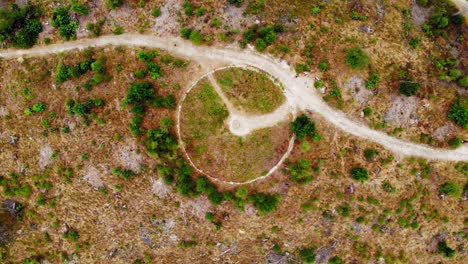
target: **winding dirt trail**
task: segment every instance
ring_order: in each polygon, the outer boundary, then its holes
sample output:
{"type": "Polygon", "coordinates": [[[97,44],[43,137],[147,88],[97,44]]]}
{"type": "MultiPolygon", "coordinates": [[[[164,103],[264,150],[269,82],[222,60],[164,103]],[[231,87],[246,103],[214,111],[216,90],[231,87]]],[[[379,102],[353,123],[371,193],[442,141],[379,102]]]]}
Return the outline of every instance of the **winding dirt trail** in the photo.
{"type": "Polygon", "coordinates": [[[324,102],[313,87],[313,78],[306,76],[296,77],[296,73],[286,62],[248,50],[240,50],[236,48],[221,48],[201,46],[196,46],[189,42],[175,37],[160,37],[137,34],[125,34],[121,35],[108,35],[93,39],[83,39],[76,41],[44,46],[40,46],[26,50],[6,50],[0,51],[0,57],[7,58],[12,58],[24,56],[40,56],[82,48],[112,45],[138,46],[162,49],[180,56],[203,63],[205,61],[217,61],[237,65],[250,65],[264,71],[277,78],[285,87],[285,95],[289,105],[299,110],[312,111],[322,116],[341,130],[358,137],[373,141],[392,151],[397,155],[406,156],[415,156],[433,160],[468,161],[468,146],[463,146],[454,150],[436,149],[392,137],[382,132],[373,130],[364,124],[350,119],[342,112],[333,109],[324,102]]]}

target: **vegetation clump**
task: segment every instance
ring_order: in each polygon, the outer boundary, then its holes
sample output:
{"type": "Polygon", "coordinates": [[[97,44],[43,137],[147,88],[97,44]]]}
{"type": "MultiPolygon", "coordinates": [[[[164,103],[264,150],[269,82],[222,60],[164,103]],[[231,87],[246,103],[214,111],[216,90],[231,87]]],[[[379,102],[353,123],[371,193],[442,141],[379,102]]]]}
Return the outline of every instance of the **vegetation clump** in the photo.
{"type": "Polygon", "coordinates": [[[420,88],[421,85],[417,82],[407,81],[401,81],[399,87],[399,92],[404,95],[409,97],[410,96],[414,96],[420,88]]]}
{"type": "Polygon", "coordinates": [[[58,28],[59,34],[60,36],[66,40],[75,39],[76,37],[76,31],[78,28],[78,22],[77,20],[73,20],[68,12],[70,7],[59,7],[61,8],[54,9],[52,13],[52,17],[51,24],[54,27],[58,28]]]}
{"type": "Polygon", "coordinates": [[[311,248],[304,248],[298,251],[298,252],[301,259],[304,263],[314,263],[316,257],[313,249],[311,248]]]}
{"type": "Polygon", "coordinates": [[[256,194],[251,195],[248,199],[254,206],[258,211],[259,215],[264,215],[275,210],[277,207],[279,203],[279,196],[277,195],[264,194],[260,193],[256,193],[256,194]]]}
{"type": "Polygon", "coordinates": [[[369,178],[368,171],[366,168],[356,167],[352,169],[351,170],[351,175],[353,179],[362,183],[368,180],[369,178]]]}
{"type": "Polygon", "coordinates": [[[368,65],[369,63],[369,58],[367,54],[358,46],[354,46],[354,47],[346,49],[345,50],[345,62],[350,68],[355,69],[362,69],[368,65]]]}
{"type": "Polygon", "coordinates": [[[456,253],[456,251],[448,246],[446,242],[447,241],[440,241],[437,246],[438,252],[445,257],[450,258],[454,257],[456,253]]]}
{"type": "Polygon", "coordinates": [[[454,198],[460,197],[461,192],[461,188],[460,187],[457,183],[450,181],[451,182],[447,182],[441,185],[439,188],[440,193],[451,196],[456,197],[454,198]]]}
{"type": "Polygon", "coordinates": [[[455,122],[458,125],[467,130],[468,126],[468,100],[463,98],[458,98],[452,105],[448,113],[448,118],[455,122]]]}
{"type": "Polygon", "coordinates": [[[295,163],[290,165],[286,170],[289,173],[291,181],[297,183],[301,185],[304,185],[312,181],[311,169],[311,165],[309,161],[305,159],[300,159],[295,163]]]}
{"type": "Polygon", "coordinates": [[[315,139],[319,136],[317,133],[316,129],[315,124],[309,117],[304,114],[303,114],[298,117],[291,123],[290,128],[293,133],[295,133],[296,137],[301,140],[305,139],[306,136],[310,136],[315,139]]]}
{"type": "Polygon", "coordinates": [[[255,44],[255,48],[259,51],[263,51],[269,46],[275,42],[277,37],[277,33],[285,32],[284,26],[278,24],[276,25],[268,25],[261,27],[254,27],[245,31],[243,35],[242,41],[240,43],[241,48],[245,48],[247,44],[252,42],[255,44]]]}
{"type": "Polygon", "coordinates": [[[10,10],[0,8],[0,42],[6,41],[12,43],[13,46],[19,48],[30,48],[35,44],[39,34],[43,29],[42,25],[39,20],[41,13],[40,9],[39,9],[34,6],[28,5],[19,8],[17,4],[13,4],[10,10]]]}

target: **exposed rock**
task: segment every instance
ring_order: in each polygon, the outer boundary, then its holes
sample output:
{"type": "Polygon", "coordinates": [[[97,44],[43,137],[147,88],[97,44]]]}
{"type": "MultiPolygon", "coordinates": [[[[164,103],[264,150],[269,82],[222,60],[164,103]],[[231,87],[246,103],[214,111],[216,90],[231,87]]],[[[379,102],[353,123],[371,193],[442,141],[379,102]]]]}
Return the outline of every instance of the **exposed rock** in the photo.
{"type": "Polygon", "coordinates": [[[372,91],[368,89],[365,88],[365,83],[363,79],[357,76],[353,76],[348,82],[344,83],[344,88],[350,91],[351,94],[355,100],[361,103],[366,103],[368,100],[370,95],[372,95],[372,91]]]}
{"type": "Polygon", "coordinates": [[[162,199],[169,197],[171,192],[171,187],[167,185],[164,183],[162,178],[157,179],[159,180],[150,179],[152,180],[152,190],[155,195],[162,199]]]}
{"type": "Polygon", "coordinates": [[[358,27],[359,32],[370,34],[372,34],[374,31],[373,27],[371,25],[365,24],[358,27]]]}
{"type": "Polygon", "coordinates": [[[52,158],[53,152],[52,148],[48,145],[46,145],[42,147],[40,151],[39,161],[39,165],[41,169],[43,169],[49,165],[52,164],[53,160],[52,158]]]}
{"type": "Polygon", "coordinates": [[[394,123],[400,127],[407,125],[417,124],[418,120],[414,115],[415,110],[416,110],[418,105],[418,101],[417,97],[413,96],[409,97],[401,96],[393,96],[391,101],[392,103],[391,109],[386,113],[383,118],[385,122],[390,123],[394,123]]]}
{"type": "Polygon", "coordinates": [[[104,183],[101,178],[100,176],[100,172],[94,167],[91,166],[87,168],[84,176],[83,177],[84,180],[89,184],[96,189],[100,189],[105,187],[104,183]]]}
{"type": "Polygon", "coordinates": [[[445,141],[447,137],[449,137],[453,132],[454,127],[450,124],[447,125],[443,126],[442,126],[438,128],[432,133],[432,137],[437,140],[440,141],[445,141]]]}

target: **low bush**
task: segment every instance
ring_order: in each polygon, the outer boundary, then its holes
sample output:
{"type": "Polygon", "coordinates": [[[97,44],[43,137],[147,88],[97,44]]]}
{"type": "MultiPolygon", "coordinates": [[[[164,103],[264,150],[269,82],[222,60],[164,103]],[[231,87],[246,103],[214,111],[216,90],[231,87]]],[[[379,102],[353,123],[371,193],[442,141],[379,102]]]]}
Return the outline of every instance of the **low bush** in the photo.
{"type": "Polygon", "coordinates": [[[309,161],[305,159],[299,159],[297,162],[292,164],[286,168],[286,170],[290,176],[290,180],[295,183],[297,183],[301,185],[304,185],[312,181],[311,169],[311,165],[309,161]]]}
{"type": "Polygon", "coordinates": [[[420,84],[416,82],[406,81],[400,81],[399,92],[404,95],[409,97],[410,96],[414,96],[420,88],[420,84]]]}
{"type": "Polygon", "coordinates": [[[368,180],[369,179],[368,170],[365,168],[356,167],[352,169],[351,170],[351,176],[353,179],[362,183],[368,180]]]}
{"type": "Polygon", "coordinates": [[[122,169],[117,167],[112,169],[112,174],[120,177],[125,180],[127,180],[131,178],[137,174],[131,170],[127,169],[122,169]]]}
{"type": "Polygon", "coordinates": [[[373,72],[372,71],[369,75],[369,77],[365,82],[365,87],[368,89],[375,89],[377,85],[380,81],[380,77],[377,73],[373,72]]]}
{"type": "Polygon", "coordinates": [[[54,27],[58,28],[59,34],[61,37],[67,40],[74,39],[76,38],[76,31],[78,28],[78,21],[72,19],[68,11],[70,7],[59,7],[61,8],[54,9],[52,13],[52,17],[51,24],[54,27]]]}
{"type": "Polygon", "coordinates": [[[448,113],[448,118],[455,122],[458,125],[467,130],[468,126],[468,100],[463,98],[459,98],[452,104],[448,113]]]}
{"type": "Polygon", "coordinates": [[[441,194],[452,196],[458,198],[456,197],[460,197],[461,193],[461,189],[459,185],[457,183],[453,182],[450,181],[443,184],[439,187],[439,190],[441,194]]]}
{"type": "Polygon", "coordinates": [[[277,207],[279,203],[279,196],[277,195],[273,195],[258,193],[252,195],[248,198],[249,202],[251,202],[257,210],[259,214],[260,215],[264,215],[269,213],[275,210],[277,207]]]}
{"type": "Polygon", "coordinates": [[[313,249],[311,248],[305,248],[300,250],[299,249],[298,253],[303,263],[314,263],[315,261],[315,254],[313,249]]]}
{"type": "Polygon", "coordinates": [[[111,9],[115,9],[119,7],[123,4],[123,0],[106,0],[106,2],[107,6],[111,9]]]}
{"type": "Polygon", "coordinates": [[[75,0],[73,0],[71,6],[71,11],[79,15],[85,15],[89,14],[89,8],[86,7],[86,5],[80,3],[75,0]]]}
{"type": "Polygon", "coordinates": [[[365,67],[369,64],[369,58],[367,54],[358,46],[354,46],[354,47],[346,49],[345,50],[345,62],[350,68],[355,69],[361,69],[365,67]]]}
{"type": "Polygon", "coordinates": [[[454,149],[458,148],[459,147],[463,144],[463,140],[461,138],[457,137],[452,137],[448,142],[449,146],[454,149]]]}

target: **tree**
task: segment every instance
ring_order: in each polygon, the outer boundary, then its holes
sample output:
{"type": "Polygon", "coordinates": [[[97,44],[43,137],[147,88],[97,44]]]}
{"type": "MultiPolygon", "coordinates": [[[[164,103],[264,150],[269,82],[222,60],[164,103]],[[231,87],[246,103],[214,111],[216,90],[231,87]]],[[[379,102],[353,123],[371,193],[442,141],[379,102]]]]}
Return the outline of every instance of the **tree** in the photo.
{"type": "Polygon", "coordinates": [[[126,96],[123,101],[123,105],[135,104],[140,103],[144,103],[154,99],[156,95],[151,83],[147,82],[134,82],[130,84],[132,85],[128,91],[126,96]]]}
{"type": "Polygon", "coordinates": [[[353,179],[358,181],[362,183],[368,180],[369,179],[368,170],[365,168],[356,167],[352,169],[351,170],[351,175],[353,179]]]}
{"type": "Polygon", "coordinates": [[[420,87],[420,84],[416,82],[406,81],[401,81],[400,84],[399,88],[399,92],[404,95],[409,97],[410,96],[416,95],[416,94],[420,87]]]}
{"type": "Polygon", "coordinates": [[[304,114],[302,114],[293,121],[290,126],[291,131],[296,134],[296,137],[301,140],[303,140],[307,135],[312,136],[316,135],[316,130],[314,122],[308,117],[304,114]]]}
{"type": "Polygon", "coordinates": [[[468,100],[462,98],[458,98],[452,105],[448,113],[448,118],[455,122],[458,125],[466,129],[468,128],[468,100]]]}
{"type": "Polygon", "coordinates": [[[41,14],[41,10],[31,5],[27,5],[20,8],[17,5],[13,4],[10,10],[0,8],[0,41],[4,41],[11,42],[15,47],[22,48],[28,48],[34,45],[40,32],[43,30],[42,24],[38,20],[41,14]]]}
{"type": "Polygon", "coordinates": [[[345,49],[345,61],[347,65],[353,69],[361,69],[368,65],[369,63],[369,58],[367,55],[358,45],[354,47],[347,49],[345,49]]]}

